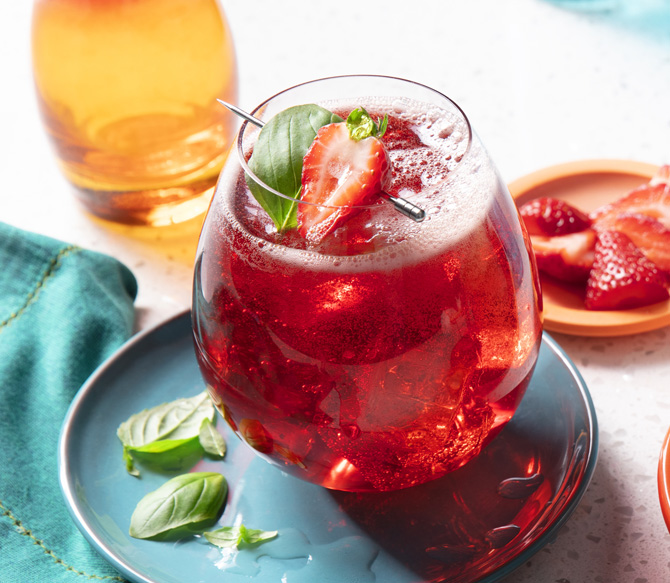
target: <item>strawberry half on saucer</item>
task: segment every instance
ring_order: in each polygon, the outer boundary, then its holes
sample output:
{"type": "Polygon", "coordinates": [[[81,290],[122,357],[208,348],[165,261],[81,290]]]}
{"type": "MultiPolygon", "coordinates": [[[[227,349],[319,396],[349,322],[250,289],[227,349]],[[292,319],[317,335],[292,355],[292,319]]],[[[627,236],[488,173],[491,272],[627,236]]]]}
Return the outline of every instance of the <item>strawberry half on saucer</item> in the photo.
{"type": "Polygon", "coordinates": [[[593,224],[596,231],[613,230],[621,232],[628,236],[631,240],[645,255],[649,259],[655,263],[657,267],[670,275],[670,229],[657,218],[643,214],[627,212],[605,216],[593,224]]]}
{"type": "Polygon", "coordinates": [[[590,215],[594,229],[598,231],[613,230],[623,232],[660,269],[670,274],[670,164],[661,167],[649,183],[634,189],[626,195],[593,211],[590,215]]]}
{"type": "Polygon", "coordinates": [[[596,241],[593,266],[586,287],[585,307],[590,310],[616,310],[636,308],[668,299],[667,277],[622,231],[599,231],[596,241]]]}
{"type": "Polygon", "coordinates": [[[563,200],[545,197],[533,200],[523,205],[519,211],[530,237],[533,250],[535,254],[538,270],[559,280],[570,283],[584,283],[588,278],[593,263],[596,234],[591,228],[591,221],[587,215],[563,200]]]}
{"type": "Polygon", "coordinates": [[[594,252],[596,237],[596,232],[590,228],[583,231],[559,236],[544,236],[530,235],[531,243],[535,255],[536,263],[539,271],[556,279],[568,283],[577,283],[582,284],[587,281],[594,261],[594,252]]]}
{"type": "Polygon", "coordinates": [[[605,222],[623,213],[643,215],[654,218],[670,229],[670,164],[661,167],[648,183],[635,188],[626,195],[619,199],[603,206],[590,213],[590,217],[594,224],[605,222]]]}
{"type": "Polygon", "coordinates": [[[560,236],[582,231],[590,227],[592,221],[585,213],[559,198],[543,197],[531,201],[523,205],[520,209],[520,213],[529,234],[540,236],[560,236]]]}

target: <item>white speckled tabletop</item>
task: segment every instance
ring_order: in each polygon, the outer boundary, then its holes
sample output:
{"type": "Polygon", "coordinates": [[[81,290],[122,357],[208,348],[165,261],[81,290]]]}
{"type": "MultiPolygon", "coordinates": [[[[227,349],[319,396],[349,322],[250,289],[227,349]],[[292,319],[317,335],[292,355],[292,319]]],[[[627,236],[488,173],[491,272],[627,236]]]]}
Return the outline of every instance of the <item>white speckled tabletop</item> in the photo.
{"type": "MultiPolygon", "coordinates": [[[[408,78],[434,87],[461,104],[507,182],[548,165],[582,159],[618,158],[658,164],[670,163],[670,0],[623,0],[611,11],[574,11],[544,0],[424,0],[416,3],[393,0],[340,0],[335,3],[317,3],[306,0],[223,0],[237,47],[240,77],[240,105],[248,109],[283,88],[308,79],[339,74],[368,72],[408,78]],[[371,19],[369,27],[359,25],[363,18],[371,19]]],[[[670,538],[661,516],[656,487],[656,469],[662,440],[670,422],[670,328],[610,339],[553,335],[579,368],[591,392],[600,424],[599,460],[593,480],[578,508],[554,541],[506,579],[506,583],[660,583],[670,580],[670,538]]],[[[31,2],[0,2],[0,56],[2,67],[0,162],[1,167],[0,220],[112,255],[129,265],[140,282],[137,304],[137,329],[151,326],[189,306],[192,266],[199,224],[174,231],[142,231],[106,226],[83,213],[59,172],[38,118],[32,84],[29,43],[31,2]]]]}

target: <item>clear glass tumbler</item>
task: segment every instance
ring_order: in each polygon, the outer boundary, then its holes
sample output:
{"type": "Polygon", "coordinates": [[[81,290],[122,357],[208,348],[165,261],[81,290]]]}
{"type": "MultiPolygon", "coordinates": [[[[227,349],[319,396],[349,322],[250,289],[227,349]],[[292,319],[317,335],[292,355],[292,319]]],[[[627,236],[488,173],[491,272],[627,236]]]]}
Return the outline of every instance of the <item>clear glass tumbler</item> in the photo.
{"type": "Polygon", "coordinates": [[[345,118],[354,107],[363,106],[375,116],[390,115],[384,140],[393,167],[389,195],[404,197],[425,210],[426,218],[418,223],[397,212],[385,198],[356,209],[351,218],[316,244],[304,240],[297,229],[279,233],[249,191],[247,180],[256,180],[247,163],[260,130],[246,122],[238,133],[237,150],[227,160],[201,234],[195,269],[193,319],[197,357],[212,398],[227,422],[257,453],[296,477],[334,489],[350,491],[383,491],[409,487],[442,476],[471,460],[511,419],[531,378],[541,341],[540,298],[532,255],[514,203],[462,110],[447,97],[430,88],[404,80],[377,76],[349,76],[317,80],[287,90],[259,105],[254,114],[265,121],[291,105],[317,103],[345,118]]]}
{"type": "Polygon", "coordinates": [[[216,0],[35,0],[33,9],[32,46],[34,78],[42,118],[64,175],[74,186],[77,197],[92,214],[116,222],[140,225],[165,225],[184,221],[205,212],[232,139],[234,120],[216,101],[216,97],[235,102],[237,95],[237,73],[233,42],[223,10],[216,0]]]}

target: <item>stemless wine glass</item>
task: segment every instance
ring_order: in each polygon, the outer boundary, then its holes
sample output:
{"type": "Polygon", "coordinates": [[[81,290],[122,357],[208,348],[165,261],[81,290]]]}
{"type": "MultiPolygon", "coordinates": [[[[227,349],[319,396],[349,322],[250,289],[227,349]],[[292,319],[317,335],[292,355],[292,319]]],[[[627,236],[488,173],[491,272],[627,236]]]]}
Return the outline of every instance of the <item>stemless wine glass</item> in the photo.
{"type": "Polygon", "coordinates": [[[384,139],[394,169],[389,195],[406,198],[427,212],[421,223],[399,214],[386,199],[357,209],[347,221],[317,244],[306,243],[294,229],[280,234],[249,192],[246,180],[258,180],[246,164],[260,130],[246,123],[240,129],[236,154],[228,157],[201,234],[195,269],[193,319],[197,357],[212,398],[229,425],[258,453],[290,474],[328,488],[349,491],[384,491],[409,487],[442,476],[474,458],[512,417],[530,380],[541,341],[540,299],[534,263],[514,203],[464,113],[454,102],[431,88],[401,79],[376,76],[344,76],[308,82],[275,95],[253,111],[264,122],[291,105],[316,103],[344,117],[355,107],[364,106],[373,116],[390,115],[384,139]]]}
{"type": "Polygon", "coordinates": [[[223,9],[216,0],[34,0],[32,40],[33,68],[39,107],[47,133],[53,143],[61,170],[75,188],[75,195],[92,214],[118,223],[158,226],[182,222],[204,213],[211,199],[217,179],[232,140],[234,121],[215,99],[237,100],[237,71],[232,39],[223,9]]]}

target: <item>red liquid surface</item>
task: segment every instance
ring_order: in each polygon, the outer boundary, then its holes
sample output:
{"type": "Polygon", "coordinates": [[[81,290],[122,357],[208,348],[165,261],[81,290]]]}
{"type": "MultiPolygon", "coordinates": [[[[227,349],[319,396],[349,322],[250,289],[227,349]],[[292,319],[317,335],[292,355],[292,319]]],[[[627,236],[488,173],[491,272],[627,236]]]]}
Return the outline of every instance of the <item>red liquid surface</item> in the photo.
{"type": "MultiPolygon", "coordinates": [[[[196,265],[193,314],[198,359],[212,397],[227,421],[249,445],[293,475],[334,489],[353,491],[392,490],[416,485],[441,476],[471,460],[512,416],[530,379],[539,346],[541,331],[534,274],[512,202],[492,203],[477,228],[450,244],[403,255],[404,237],[385,227],[396,221],[410,221],[385,206],[361,212],[321,243],[318,249],[305,250],[298,260],[281,251],[283,246],[305,248],[297,235],[271,233],[265,218],[238,177],[228,210],[215,199],[207,220],[196,265]]],[[[394,183],[391,191],[407,193],[421,188],[423,172],[447,172],[435,152],[423,145],[411,127],[392,118],[386,139],[394,160],[394,183]],[[404,153],[418,148],[425,163],[404,162],[404,153]]]]}

